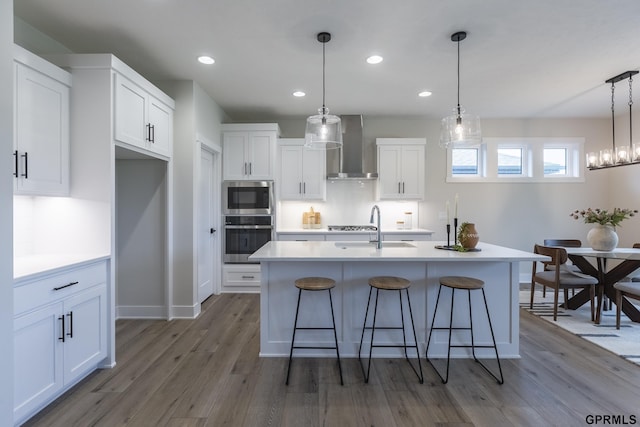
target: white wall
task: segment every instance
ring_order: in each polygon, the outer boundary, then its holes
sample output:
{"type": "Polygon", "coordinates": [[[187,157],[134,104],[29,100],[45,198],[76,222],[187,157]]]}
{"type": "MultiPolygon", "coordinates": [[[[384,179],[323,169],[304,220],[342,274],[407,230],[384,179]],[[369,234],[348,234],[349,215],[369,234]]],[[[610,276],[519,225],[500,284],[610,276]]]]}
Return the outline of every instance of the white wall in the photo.
{"type": "Polygon", "coordinates": [[[200,162],[200,148],[198,138],[211,142],[214,148],[220,148],[220,126],[227,116],[212,99],[193,81],[166,81],[160,83],[162,89],[175,100],[174,127],[174,148],[173,153],[174,171],[174,244],[173,248],[174,262],[174,283],[173,304],[184,308],[193,307],[193,314],[199,313],[197,289],[197,187],[200,162]]]}
{"type": "MultiPolygon", "coordinates": [[[[0,180],[0,340],[3,344],[0,353],[0,424],[5,425],[12,424],[13,414],[13,303],[13,257],[12,216],[13,182],[10,174],[2,173],[0,180]]],[[[11,162],[12,156],[6,155],[12,151],[13,143],[13,0],[0,0],[0,152],[4,153],[0,158],[0,170],[5,171],[11,170],[11,162]]]]}

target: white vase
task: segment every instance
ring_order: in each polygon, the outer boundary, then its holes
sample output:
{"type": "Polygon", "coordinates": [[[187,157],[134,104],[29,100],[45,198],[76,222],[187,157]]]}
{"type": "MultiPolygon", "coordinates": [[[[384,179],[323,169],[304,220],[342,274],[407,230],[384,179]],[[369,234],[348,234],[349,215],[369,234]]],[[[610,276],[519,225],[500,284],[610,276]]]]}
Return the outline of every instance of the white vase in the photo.
{"type": "Polygon", "coordinates": [[[618,236],[613,226],[609,225],[602,225],[598,224],[587,233],[587,241],[593,250],[610,251],[616,248],[618,243],[618,236]]]}

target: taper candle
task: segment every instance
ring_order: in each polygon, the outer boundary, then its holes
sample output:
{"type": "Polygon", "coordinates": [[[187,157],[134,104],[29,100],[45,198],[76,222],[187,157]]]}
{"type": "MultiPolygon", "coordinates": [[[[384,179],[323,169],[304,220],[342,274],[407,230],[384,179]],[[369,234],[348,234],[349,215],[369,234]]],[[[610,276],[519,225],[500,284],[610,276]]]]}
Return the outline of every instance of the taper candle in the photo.
{"type": "Polygon", "coordinates": [[[455,196],[455,201],[454,214],[454,218],[458,218],[458,193],[456,193],[455,196]]]}

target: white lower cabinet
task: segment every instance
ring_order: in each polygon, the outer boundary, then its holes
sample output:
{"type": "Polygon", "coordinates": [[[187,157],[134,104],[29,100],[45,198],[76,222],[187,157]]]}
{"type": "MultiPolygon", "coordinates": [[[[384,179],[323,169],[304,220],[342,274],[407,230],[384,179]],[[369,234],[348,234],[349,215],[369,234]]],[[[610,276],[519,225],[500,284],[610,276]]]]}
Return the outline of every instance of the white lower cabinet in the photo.
{"type": "Polygon", "coordinates": [[[16,312],[14,323],[14,423],[20,424],[33,415],[97,367],[107,355],[107,300],[106,267],[104,262],[46,277],[16,286],[14,293],[16,312]],[[35,302],[29,306],[28,298],[35,302]]]}
{"type": "Polygon", "coordinates": [[[258,293],[260,290],[261,277],[260,264],[224,264],[223,269],[223,283],[222,292],[241,293],[258,293]]]}

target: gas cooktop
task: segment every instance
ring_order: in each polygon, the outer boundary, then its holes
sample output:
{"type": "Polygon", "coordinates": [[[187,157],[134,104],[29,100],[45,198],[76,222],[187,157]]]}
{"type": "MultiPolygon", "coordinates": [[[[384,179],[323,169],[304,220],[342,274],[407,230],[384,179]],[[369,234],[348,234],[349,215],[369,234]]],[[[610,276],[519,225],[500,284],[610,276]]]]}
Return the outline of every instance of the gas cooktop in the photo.
{"type": "Polygon", "coordinates": [[[329,225],[328,227],[328,231],[377,231],[377,227],[376,226],[368,225],[329,225]]]}

